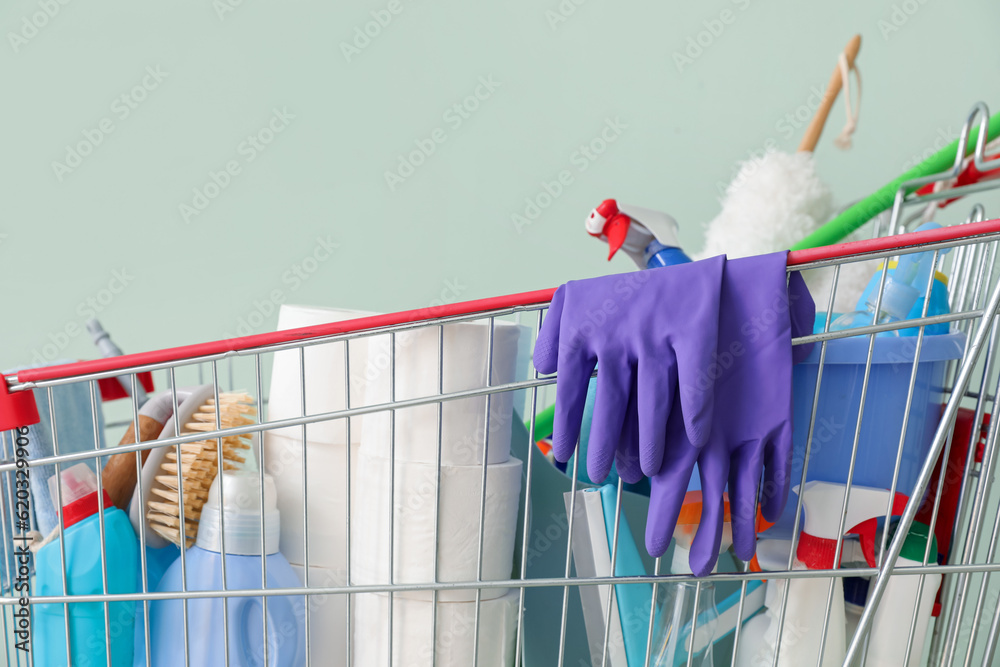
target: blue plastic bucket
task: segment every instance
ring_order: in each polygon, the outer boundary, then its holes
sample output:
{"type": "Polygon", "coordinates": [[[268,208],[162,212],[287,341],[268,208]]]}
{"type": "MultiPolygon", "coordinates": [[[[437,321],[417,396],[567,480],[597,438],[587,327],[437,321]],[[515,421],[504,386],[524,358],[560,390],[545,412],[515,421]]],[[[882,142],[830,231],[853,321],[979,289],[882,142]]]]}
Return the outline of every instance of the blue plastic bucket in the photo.
{"type": "MultiPolygon", "coordinates": [[[[917,341],[917,337],[876,337],[869,383],[861,425],[853,484],[881,488],[891,488],[906,407],[906,402],[917,341]]],[[[808,469],[807,480],[846,483],[857,424],[870,338],[866,335],[828,341],[808,469]]],[[[897,491],[910,496],[932,442],[944,402],[943,381],[947,361],[962,358],[966,338],[964,332],[924,336],[900,465],[897,491]]],[[[791,478],[793,487],[800,482],[822,346],[816,344],[809,357],[793,370],[793,408],[794,448],[791,478]]],[[[788,503],[780,520],[768,536],[790,535],[798,497],[790,492],[788,503]]]]}

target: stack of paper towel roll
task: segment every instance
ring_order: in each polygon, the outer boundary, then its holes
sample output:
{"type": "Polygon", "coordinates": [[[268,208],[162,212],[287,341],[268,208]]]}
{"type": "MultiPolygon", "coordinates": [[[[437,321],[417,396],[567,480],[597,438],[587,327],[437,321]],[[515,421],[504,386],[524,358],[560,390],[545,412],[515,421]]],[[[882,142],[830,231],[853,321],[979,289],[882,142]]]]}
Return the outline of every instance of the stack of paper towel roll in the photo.
{"type": "MultiPolygon", "coordinates": [[[[275,481],[281,521],[280,550],[305,583],[306,577],[305,538],[308,534],[308,585],[313,588],[347,585],[347,539],[348,439],[351,444],[351,467],[356,469],[357,453],[362,427],[359,418],[351,418],[349,439],[347,418],[308,424],[303,448],[303,430],[300,425],[267,431],[264,436],[264,465],[275,481]],[[305,526],[306,508],[308,512],[308,531],[305,526]]],[[[303,416],[301,388],[305,388],[305,415],[313,415],[346,409],[349,390],[351,408],[363,405],[364,383],[354,369],[361,369],[368,360],[368,339],[360,338],[349,342],[351,377],[349,389],[345,359],[345,342],[338,342],[304,347],[304,360],[298,348],[277,352],[274,356],[267,414],[269,421],[303,416]],[[303,364],[306,371],[304,385],[301,370],[303,364]]],[[[310,596],[310,649],[313,663],[343,667],[347,665],[347,635],[348,595],[320,597],[310,596]]],[[[279,314],[278,330],[312,326],[367,316],[374,313],[282,304],[279,314]]]]}
{"type": "MultiPolygon", "coordinates": [[[[351,520],[351,582],[358,585],[423,584],[443,582],[507,580],[511,577],[522,469],[521,461],[509,455],[513,397],[509,392],[441,402],[365,415],[351,520]]],[[[519,327],[498,321],[493,325],[492,374],[488,373],[490,323],[457,323],[397,333],[393,365],[390,339],[384,335],[370,340],[365,378],[366,404],[380,404],[509,383],[515,379],[519,327]],[[395,368],[394,383],[388,382],[391,367],[395,368]]],[[[353,607],[354,667],[418,667],[436,665],[465,667],[473,663],[477,589],[440,590],[435,604],[430,591],[356,594],[353,607]]],[[[519,592],[503,588],[482,588],[479,616],[478,663],[481,667],[513,666],[519,592]]]]}

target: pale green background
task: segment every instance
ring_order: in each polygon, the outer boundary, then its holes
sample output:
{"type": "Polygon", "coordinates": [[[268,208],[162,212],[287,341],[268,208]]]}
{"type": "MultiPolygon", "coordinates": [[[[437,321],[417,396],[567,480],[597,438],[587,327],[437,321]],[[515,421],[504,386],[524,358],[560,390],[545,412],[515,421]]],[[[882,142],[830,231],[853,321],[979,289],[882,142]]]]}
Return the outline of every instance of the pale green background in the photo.
{"type": "Polygon", "coordinates": [[[838,104],[817,156],[840,204],[867,194],[958,129],[970,105],[980,98],[1000,106],[996,93],[1000,7],[994,0],[935,1],[896,3],[899,29],[886,33],[895,3],[758,0],[653,3],[587,0],[553,29],[546,15],[558,2],[401,1],[402,11],[349,63],[339,46],[389,3],[244,1],[222,17],[210,1],[73,0],[15,52],[10,36],[40,5],[30,1],[7,2],[0,13],[3,214],[0,219],[0,264],[5,268],[0,368],[48,357],[93,357],[95,352],[81,327],[87,298],[100,298],[117,268],[133,278],[99,316],[127,352],[235,336],[242,320],[265,332],[276,323],[268,302],[275,291],[286,301],[386,311],[422,307],[441,299],[462,300],[553,286],[570,279],[633,268],[625,256],[604,262],[605,248],[583,233],[583,217],[605,196],[670,212],[681,221],[683,245],[695,251],[735,165],[770,142],[792,151],[800,137],[778,124],[827,82],[837,54],[853,33],[862,32],[863,103],[854,150],[843,154],[831,145],[845,113],[838,104]],[[239,143],[266,124],[276,106],[296,117],[203,213],[185,225],[177,208],[238,152],[239,143]],[[406,182],[390,192],[383,173],[438,126],[448,138],[406,182]],[[518,231],[510,218],[565,168],[575,179],[534,224],[518,231]],[[116,129],[60,183],[51,165],[105,117],[116,129]],[[627,125],[620,138],[582,174],[571,163],[571,155],[615,116],[627,125]],[[726,8],[735,17],[692,64],[679,72],[673,57],[726,8]],[[158,66],[169,76],[123,121],[111,103],[142,80],[146,66],[158,66]],[[502,85],[455,130],[442,116],[489,75],[502,85]],[[341,246],[303,283],[282,279],[327,236],[341,246]]]}
{"type": "MultiPolygon", "coordinates": [[[[586,0],[555,27],[545,13],[558,10],[559,1],[400,0],[402,11],[349,63],[340,46],[389,4],[387,0],[348,3],[244,1],[223,14],[209,1],[45,0],[59,11],[25,43],[11,43],[39,2],[15,0],[0,7],[2,214],[0,218],[0,266],[4,267],[0,368],[46,359],[96,356],[83,325],[87,299],[101,299],[116,270],[132,277],[98,314],[125,351],[148,350],[274,328],[275,300],[388,311],[554,286],[569,279],[633,269],[623,255],[608,265],[602,247],[583,232],[583,217],[604,197],[668,211],[681,221],[683,245],[695,252],[736,164],[770,146],[793,151],[802,132],[783,123],[825,85],[838,53],[852,34],[862,32],[863,103],[853,151],[837,152],[830,142],[844,120],[839,103],[818,153],[821,172],[841,205],[863,196],[956,135],[971,104],[982,99],[997,109],[1000,7],[996,0],[921,0],[835,3],[776,0],[625,2],[586,0]],[[233,158],[243,170],[203,213],[186,225],[177,208],[233,158]],[[383,173],[439,127],[448,137],[406,183],[390,192],[383,173]],[[533,224],[518,230],[510,218],[566,168],[575,180],[533,224]],[[59,181],[52,164],[107,117],[115,128],[79,167],[59,181]],[[277,106],[296,118],[252,164],[237,152],[241,142],[266,124],[277,106]],[[617,116],[627,127],[618,140],[582,174],[571,161],[574,152],[617,116]],[[443,114],[490,76],[501,85],[459,128],[450,126],[443,114]],[[734,17],[691,64],[679,72],[674,56],[728,8],[734,17]],[[126,119],[111,105],[157,66],[168,76],[126,119]],[[327,236],[340,247],[303,282],[290,276],[327,236]]],[[[968,210],[965,203],[948,211],[952,223],[968,210]]],[[[1000,199],[981,197],[994,216],[1000,199]]]]}

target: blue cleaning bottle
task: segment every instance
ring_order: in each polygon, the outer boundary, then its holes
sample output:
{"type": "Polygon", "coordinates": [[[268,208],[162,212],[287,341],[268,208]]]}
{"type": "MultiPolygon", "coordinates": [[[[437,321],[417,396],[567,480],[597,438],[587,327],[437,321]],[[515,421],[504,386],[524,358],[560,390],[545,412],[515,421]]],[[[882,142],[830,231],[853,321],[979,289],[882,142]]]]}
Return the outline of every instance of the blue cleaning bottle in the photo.
{"type": "MultiPolygon", "coordinates": [[[[831,330],[836,331],[871,325],[896,322],[907,318],[920,299],[920,290],[914,285],[921,274],[925,279],[929,276],[929,263],[933,258],[932,253],[915,253],[901,256],[895,268],[890,268],[883,287],[881,303],[877,304],[878,291],[882,280],[881,271],[876,272],[863,293],[855,311],[838,317],[831,325],[831,330]],[[920,270],[923,264],[928,264],[927,271],[920,270]]],[[[900,330],[891,330],[878,333],[879,336],[900,336],[900,330]]]]}
{"type": "MultiPolygon", "coordinates": [[[[267,588],[300,588],[302,584],[283,555],[278,550],[280,525],[274,484],[270,475],[264,475],[264,531],[261,535],[261,494],[260,473],[252,471],[225,471],[214,479],[201,514],[196,542],[185,554],[188,591],[223,590],[222,563],[225,559],[227,589],[262,589],[262,561],[266,558],[267,588]],[[225,552],[223,556],[223,529],[225,552]]],[[[255,667],[265,664],[263,635],[265,607],[263,597],[191,598],[187,604],[188,655],[191,665],[226,665],[226,630],[223,626],[223,605],[227,607],[228,629],[228,664],[234,667],[255,667]]],[[[305,663],[304,596],[268,596],[266,605],[267,625],[267,667],[297,667],[305,663]]],[[[150,604],[150,658],[152,666],[169,667],[184,664],[184,609],[182,600],[157,600],[150,604]]],[[[181,562],[179,558],[168,569],[157,588],[158,592],[174,592],[182,590],[181,562]]]]}
{"type": "MultiPolygon", "coordinates": [[[[94,472],[82,462],[61,473],[63,538],[65,542],[66,583],[69,595],[92,595],[105,593],[103,581],[107,576],[107,593],[120,594],[137,592],[139,564],[138,542],[127,515],[115,507],[107,493],[100,490],[94,472]],[[102,566],[99,498],[103,494],[104,551],[107,562],[102,566]]],[[[73,665],[107,665],[110,653],[110,664],[115,667],[129,667],[133,659],[134,601],[108,603],[105,623],[105,604],[98,602],[36,605],[33,614],[34,635],[33,652],[34,664],[52,667],[68,664],[66,646],[66,608],[69,614],[70,650],[73,665]],[[110,647],[106,641],[106,634],[110,636],[110,647]]],[[[61,543],[58,538],[39,549],[37,555],[33,590],[36,596],[64,595],[61,543]]],[[[55,491],[56,476],[48,480],[55,505],[58,501],[55,491]]]]}
{"type": "MultiPolygon", "coordinates": [[[[929,298],[926,316],[932,316],[950,313],[946,277],[936,271],[929,296],[927,286],[934,263],[934,253],[929,251],[901,256],[896,264],[890,263],[880,311],[877,318],[873,312],[882,276],[882,267],[875,272],[860,297],[855,311],[841,316],[831,323],[831,330],[842,330],[857,327],[923,317],[924,303],[929,298]]],[[[909,327],[905,329],[883,332],[878,336],[916,336],[919,332],[919,327],[909,327]]],[[[925,335],[947,334],[949,330],[948,322],[926,326],[925,335]]],[[[929,222],[919,227],[916,231],[923,231],[941,228],[940,224],[929,222]]],[[[821,331],[825,313],[817,313],[817,331],[821,331]]],[[[950,249],[940,251],[940,257],[947,253],[950,249]]]]}
{"type": "MultiPolygon", "coordinates": [[[[910,310],[905,319],[915,319],[923,316],[924,302],[928,298],[927,285],[934,262],[934,253],[929,251],[910,255],[918,265],[914,279],[911,283],[920,293],[918,298],[910,310]]],[[[933,281],[929,297],[930,302],[927,308],[927,316],[941,315],[950,313],[947,277],[938,270],[933,281]]],[[[877,291],[881,277],[881,267],[873,276],[859,299],[859,303],[863,303],[877,291]]],[[[925,335],[948,334],[950,325],[946,322],[929,325],[925,328],[925,335]]],[[[910,327],[899,331],[899,336],[916,336],[919,332],[919,327],[910,327]]],[[[938,223],[930,222],[919,227],[916,231],[923,231],[942,228],[938,223]]],[[[899,263],[889,262],[890,272],[899,270],[899,263]]],[[[949,252],[950,248],[939,250],[939,261],[949,252]]]]}
{"type": "MultiPolygon", "coordinates": [[[[877,305],[877,289],[867,295],[863,303],[859,303],[857,310],[840,316],[831,324],[830,329],[836,331],[900,321],[906,317],[919,297],[919,291],[910,284],[915,266],[911,259],[904,268],[902,258],[899,266],[886,277],[881,303],[877,305]]],[[[878,336],[899,336],[899,329],[879,332],[878,336]]]]}

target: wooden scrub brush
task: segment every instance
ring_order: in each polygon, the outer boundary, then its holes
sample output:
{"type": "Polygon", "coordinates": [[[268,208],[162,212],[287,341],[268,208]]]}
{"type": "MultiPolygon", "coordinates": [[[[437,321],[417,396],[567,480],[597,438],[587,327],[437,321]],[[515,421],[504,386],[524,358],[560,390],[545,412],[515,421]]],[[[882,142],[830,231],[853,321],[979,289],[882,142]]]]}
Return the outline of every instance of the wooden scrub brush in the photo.
{"type": "MultiPolygon", "coordinates": [[[[176,445],[153,449],[143,467],[143,498],[134,497],[129,514],[138,532],[138,521],[145,519],[148,545],[157,549],[169,543],[181,545],[180,493],[178,489],[178,454],[176,445]]],[[[216,413],[223,429],[255,424],[257,413],[253,397],[244,393],[220,393],[218,412],[211,385],[197,388],[179,407],[175,419],[164,425],[160,439],[175,437],[175,424],[181,424],[180,434],[185,435],[216,430],[216,413]]],[[[209,489],[219,470],[219,448],[217,438],[180,444],[180,476],[183,485],[185,546],[191,546],[195,542],[201,510],[208,496],[209,489]]],[[[226,470],[240,469],[246,461],[247,451],[254,449],[250,435],[232,435],[222,437],[222,468],[226,470]]]]}

